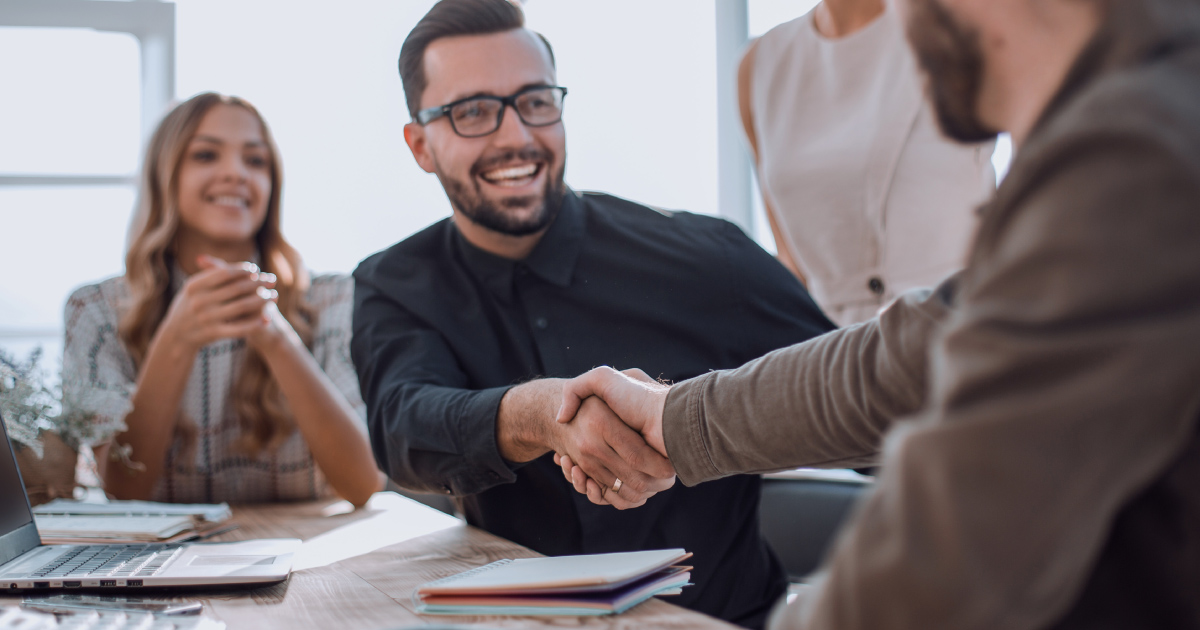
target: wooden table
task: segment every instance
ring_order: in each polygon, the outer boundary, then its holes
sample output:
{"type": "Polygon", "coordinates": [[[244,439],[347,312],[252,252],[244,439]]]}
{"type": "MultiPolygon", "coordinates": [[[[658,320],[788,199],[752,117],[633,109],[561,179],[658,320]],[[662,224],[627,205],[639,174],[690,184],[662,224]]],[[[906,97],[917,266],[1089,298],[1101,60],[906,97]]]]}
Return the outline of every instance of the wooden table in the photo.
{"type": "MultiPolygon", "coordinates": [[[[374,496],[367,506],[356,511],[343,501],[234,507],[234,520],[240,528],[215,538],[217,542],[252,538],[293,537],[304,540],[290,580],[270,587],[191,593],[178,599],[201,600],[205,605],[204,614],[223,620],[230,630],[302,629],[306,628],[364,630],[449,623],[486,628],[536,628],[551,627],[628,629],[645,628],[731,629],[737,627],[654,598],[620,615],[599,617],[457,617],[416,615],[411,595],[417,585],[501,559],[539,556],[534,551],[465,524],[460,520],[396,494],[385,491],[374,496]]],[[[17,602],[14,598],[0,598],[0,606],[17,602]]]]}

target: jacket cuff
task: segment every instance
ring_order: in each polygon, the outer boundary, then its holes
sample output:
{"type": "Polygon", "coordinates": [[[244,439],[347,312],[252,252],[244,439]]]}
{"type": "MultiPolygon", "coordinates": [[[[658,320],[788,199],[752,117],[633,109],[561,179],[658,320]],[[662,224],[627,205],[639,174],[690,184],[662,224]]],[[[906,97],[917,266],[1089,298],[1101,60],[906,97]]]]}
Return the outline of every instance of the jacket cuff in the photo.
{"type": "Polygon", "coordinates": [[[687,487],[723,476],[712,461],[706,441],[707,432],[705,423],[704,394],[718,373],[711,372],[704,375],[676,384],[668,393],[663,412],[663,436],[669,459],[675,468],[678,479],[687,487]]]}

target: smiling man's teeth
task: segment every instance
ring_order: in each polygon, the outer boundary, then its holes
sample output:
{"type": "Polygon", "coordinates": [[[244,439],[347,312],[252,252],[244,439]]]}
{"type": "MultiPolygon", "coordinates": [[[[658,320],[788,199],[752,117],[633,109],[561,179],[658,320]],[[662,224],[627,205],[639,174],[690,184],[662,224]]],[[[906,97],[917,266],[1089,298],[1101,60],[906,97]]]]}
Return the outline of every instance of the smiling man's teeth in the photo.
{"type": "Polygon", "coordinates": [[[533,164],[522,166],[494,170],[481,174],[485,179],[492,182],[525,178],[534,175],[537,171],[539,165],[533,164]]]}

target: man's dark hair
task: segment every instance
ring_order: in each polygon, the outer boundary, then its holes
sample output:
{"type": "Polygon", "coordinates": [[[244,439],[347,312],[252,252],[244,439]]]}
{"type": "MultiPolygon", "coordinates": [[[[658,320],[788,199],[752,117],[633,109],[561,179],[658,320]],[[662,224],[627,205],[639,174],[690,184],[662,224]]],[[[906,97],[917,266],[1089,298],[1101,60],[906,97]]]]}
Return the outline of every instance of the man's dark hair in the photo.
{"type": "MultiPolygon", "coordinates": [[[[470,35],[484,35],[524,28],[524,13],[513,0],[441,0],[430,9],[411,31],[402,45],[398,65],[409,113],[415,120],[427,81],[424,71],[424,55],[427,48],[433,41],[446,37],[470,35]]],[[[544,36],[538,35],[546,47],[553,66],[554,56],[549,43],[544,36]]]]}

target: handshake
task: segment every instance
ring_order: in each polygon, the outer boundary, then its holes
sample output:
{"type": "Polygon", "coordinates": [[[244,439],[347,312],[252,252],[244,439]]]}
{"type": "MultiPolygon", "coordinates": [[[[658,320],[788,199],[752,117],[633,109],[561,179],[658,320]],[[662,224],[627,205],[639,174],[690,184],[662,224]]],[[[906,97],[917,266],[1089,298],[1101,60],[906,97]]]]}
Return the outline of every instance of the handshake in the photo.
{"type": "Polygon", "coordinates": [[[637,368],[620,372],[608,367],[598,367],[563,384],[562,404],[556,419],[558,423],[571,426],[579,438],[555,449],[554,462],[560,466],[568,482],[597,505],[611,505],[622,510],[641,506],[654,494],[669,489],[675,483],[675,470],[668,458],[663,435],[663,410],[670,387],[655,380],[637,368]]]}

